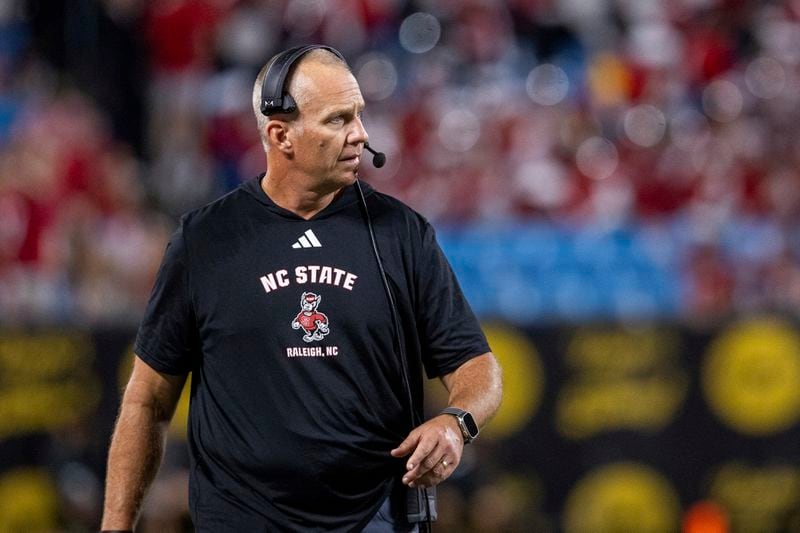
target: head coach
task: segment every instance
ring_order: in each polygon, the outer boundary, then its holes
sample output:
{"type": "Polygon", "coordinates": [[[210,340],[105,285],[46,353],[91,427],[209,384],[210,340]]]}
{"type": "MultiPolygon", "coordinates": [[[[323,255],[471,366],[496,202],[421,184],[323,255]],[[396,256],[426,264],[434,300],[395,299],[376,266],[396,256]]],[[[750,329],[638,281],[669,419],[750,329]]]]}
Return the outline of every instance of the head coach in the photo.
{"type": "Polygon", "coordinates": [[[267,161],[267,171],[214,202],[183,216],[168,246],[136,340],[134,370],[125,391],[109,454],[102,530],[132,531],[144,496],[159,467],[167,426],[189,371],[192,375],[188,441],[191,462],[189,499],[193,525],[202,532],[301,531],[415,531],[435,512],[428,490],[449,477],[459,465],[463,449],[498,408],[501,400],[501,371],[427,221],[407,206],[356,180],[369,138],[362,122],[363,100],[359,86],[337,50],[314,45],[290,49],[275,56],[258,74],[252,99],[267,161]],[[449,392],[449,408],[426,421],[422,417],[423,370],[429,378],[439,377],[449,392]]]}

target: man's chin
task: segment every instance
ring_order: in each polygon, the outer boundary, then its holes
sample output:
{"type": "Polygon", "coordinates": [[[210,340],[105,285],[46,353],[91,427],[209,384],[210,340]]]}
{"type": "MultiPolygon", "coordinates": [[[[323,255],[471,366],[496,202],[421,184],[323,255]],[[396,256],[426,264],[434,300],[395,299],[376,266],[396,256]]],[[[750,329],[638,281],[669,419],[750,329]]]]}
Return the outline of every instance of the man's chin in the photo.
{"type": "Polygon", "coordinates": [[[340,169],[338,172],[334,172],[327,175],[323,182],[325,187],[331,187],[337,189],[352,185],[359,177],[358,167],[345,170],[340,169]]]}
{"type": "Polygon", "coordinates": [[[343,186],[348,186],[353,184],[359,177],[358,169],[353,170],[355,171],[349,172],[348,172],[344,175],[343,180],[346,184],[343,186]]]}

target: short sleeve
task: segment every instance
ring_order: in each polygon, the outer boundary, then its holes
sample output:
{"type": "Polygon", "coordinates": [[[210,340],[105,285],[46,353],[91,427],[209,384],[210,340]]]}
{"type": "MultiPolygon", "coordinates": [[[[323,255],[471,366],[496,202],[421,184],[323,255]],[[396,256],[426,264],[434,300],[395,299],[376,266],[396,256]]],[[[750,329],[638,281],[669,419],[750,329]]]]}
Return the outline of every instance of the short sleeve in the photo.
{"type": "Polygon", "coordinates": [[[438,377],[448,374],[470,359],[491,351],[478,321],[463,294],[453,271],[436,240],[434,231],[428,222],[423,222],[421,246],[415,261],[416,276],[417,306],[416,312],[421,341],[423,362],[428,378],[438,377]]]}
{"type": "Polygon", "coordinates": [[[179,375],[189,372],[199,351],[199,338],[189,283],[189,275],[182,226],[175,231],[168,244],[143,318],[138,332],[134,348],[135,353],[155,370],[166,374],[179,375]]]}

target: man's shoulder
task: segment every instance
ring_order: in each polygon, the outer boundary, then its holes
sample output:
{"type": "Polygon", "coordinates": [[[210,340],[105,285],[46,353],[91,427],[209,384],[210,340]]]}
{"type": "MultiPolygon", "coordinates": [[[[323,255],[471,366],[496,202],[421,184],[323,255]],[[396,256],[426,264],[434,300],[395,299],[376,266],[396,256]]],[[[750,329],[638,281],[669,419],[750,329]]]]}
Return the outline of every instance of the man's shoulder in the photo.
{"type": "Polygon", "coordinates": [[[367,200],[371,216],[376,223],[401,224],[405,224],[411,229],[419,231],[429,224],[427,219],[413,208],[402,201],[390,195],[372,188],[367,200]]]}
{"type": "Polygon", "coordinates": [[[196,209],[189,211],[182,215],[181,222],[184,232],[189,231],[193,232],[198,231],[204,231],[212,227],[217,227],[224,226],[228,223],[232,223],[243,214],[242,206],[248,202],[248,195],[242,186],[237,188],[210,202],[196,209]]]}

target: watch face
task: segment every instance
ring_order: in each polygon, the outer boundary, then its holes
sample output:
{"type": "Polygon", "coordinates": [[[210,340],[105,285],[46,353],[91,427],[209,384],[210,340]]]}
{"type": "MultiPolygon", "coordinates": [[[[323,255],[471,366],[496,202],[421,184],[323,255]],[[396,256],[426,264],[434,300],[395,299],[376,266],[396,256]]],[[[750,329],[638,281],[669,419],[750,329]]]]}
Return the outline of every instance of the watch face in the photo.
{"type": "Polygon", "coordinates": [[[472,438],[476,437],[479,433],[479,429],[472,416],[470,413],[466,413],[463,417],[463,421],[466,428],[472,438]]]}

